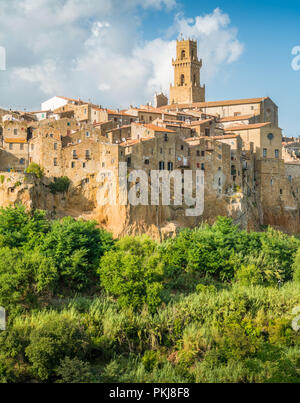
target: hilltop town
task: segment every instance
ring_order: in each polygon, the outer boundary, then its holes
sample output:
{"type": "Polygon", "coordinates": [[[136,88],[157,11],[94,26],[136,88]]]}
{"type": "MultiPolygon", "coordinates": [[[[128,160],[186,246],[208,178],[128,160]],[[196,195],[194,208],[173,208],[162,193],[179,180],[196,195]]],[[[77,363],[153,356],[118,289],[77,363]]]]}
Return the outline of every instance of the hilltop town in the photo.
{"type": "Polygon", "coordinates": [[[56,96],[42,103],[40,111],[25,112],[0,109],[0,206],[6,206],[22,203],[31,208],[40,208],[48,211],[50,217],[62,217],[66,215],[93,219],[117,236],[147,232],[154,237],[159,238],[172,235],[178,228],[186,226],[193,227],[202,222],[212,222],[220,215],[231,216],[234,221],[246,229],[259,229],[266,224],[290,233],[300,233],[300,144],[298,139],[283,137],[278,122],[278,106],[268,97],[207,102],[205,96],[205,86],[201,84],[200,75],[202,61],[198,59],[197,42],[190,40],[178,40],[176,58],[172,61],[174,69],[174,82],[170,87],[169,100],[163,93],[155,94],[153,105],[130,106],[124,110],[114,110],[79,99],[56,96]],[[200,217],[185,217],[183,206],[169,205],[122,205],[119,188],[115,205],[104,205],[100,202],[107,190],[110,171],[118,178],[120,162],[127,163],[128,170],[143,170],[148,173],[152,170],[170,171],[203,170],[205,179],[204,212],[200,217]],[[63,192],[51,192],[51,185],[62,177],[70,178],[70,186],[63,192]],[[39,178],[25,172],[32,163],[38,164],[43,169],[43,177],[39,178]]]}

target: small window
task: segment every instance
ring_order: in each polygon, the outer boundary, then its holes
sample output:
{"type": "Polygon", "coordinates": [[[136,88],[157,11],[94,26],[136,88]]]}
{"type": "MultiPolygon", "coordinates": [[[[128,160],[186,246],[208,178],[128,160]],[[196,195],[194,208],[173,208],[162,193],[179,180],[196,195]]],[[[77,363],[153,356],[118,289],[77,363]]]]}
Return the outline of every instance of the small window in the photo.
{"type": "Polygon", "coordinates": [[[18,134],[18,130],[16,129],[14,129],[14,135],[17,135],[18,134]]]}
{"type": "Polygon", "coordinates": [[[149,159],[145,159],[144,163],[146,164],[144,165],[149,165],[150,162],[149,159]]]}
{"type": "Polygon", "coordinates": [[[11,142],[9,145],[9,150],[13,150],[13,144],[11,142]]]}
{"type": "Polygon", "coordinates": [[[24,144],[20,144],[20,150],[24,150],[24,144]]]}
{"type": "Polygon", "coordinates": [[[55,167],[57,166],[57,158],[54,158],[53,162],[55,167]]]}
{"type": "Polygon", "coordinates": [[[173,171],[173,162],[168,162],[168,171],[173,171]]]}
{"type": "Polygon", "coordinates": [[[199,158],[200,155],[200,151],[198,149],[196,153],[199,158]]]}
{"type": "Polygon", "coordinates": [[[206,137],[210,136],[210,128],[205,128],[205,136],[208,136],[206,137]]]}
{"type": "Polygon", "coordinates": [[[73,162],[75,161],[71,162],[71,168],[74,168],[75,166],[75,162],[73,162]]]}
{"type": "Polygon", "coordinates": [[[57,143],[54,143],[54,150],[57,150],[57,143]]]}
{"type": "Polygon", "coordinates": [[[181,146],[181,150],[184,150],[184,146],[182,144],[181,146]]]}
{"type": "Polygon", "coordinates": [[[168,141],[168,135],[166,132],[164,135],[164,141],[168,141]]]}
{"type": "Polygon", "coordinates": [[[205,151],[201,151],[201,156],[204,157],[205,155],[205,151]]]}
{"type": "Polygon", "coordinates": [[[67,126],[70,126],[70,122],[67,122],[67,126]]]}
{"type": "Polygon", "coordinates": [[[87,130],[86,135],[86,137],[90,137],[90,134],[87,130]]]}
{"type": "Polygon", "coordinates": [[[86,159],[90,159],[90,150],[86,150],[85,153],[85,155],[86,159]]]}
{"type": "Polygon", "coordinates": [[[205,168],[205,164],[203,163],[201,163],[201,170],[203,170],[204,172],[205,168]]]}
{"type": "Polygon", "coordinates": [[[277,149],[275,149],[275,158],[279,158],[279,150],[277,149]]]}
{"type": "Polygon", "coordinates": [[[50,136],[50,138],[53,138],[53,133],[51,133],[50,136]]]}
{"type": "Polygon", "coordinates": [[[34,148],[34,144],[31,144],[31,149],[33,152],[34,148]]]}
{"type": "Polygon", "coordinates": [[[159,170],[164,170],[164,166],[165,167],[164,161],[160,161],[159,164],[159,170]]]}
{"type": "Polygon", "coordinates": [[[266,158],[267,156],[267,150],[265,147],[263,150],[263,157],[266,158]]]}
{"type": "Polygon", "coordinates": [[[283,190],[281,188],[280,190],[280,195],[284,194],[283,193],[283,190]]]}
{"type": "Polygon", "coordinates": [[[197,163],[197,168],[200,168],[200,163],[197,163]]]}
{"type": "Polygon", "coordinates": [[[82,167],[85,168],[86,167],[86,163],[84,162],[83,161],[82,167]]]}
{"type": "Polygon", "coordinates": [[[161,147],[160,149],[160,154],[164,153],[163,152],[163,149],[161,147]]]}
{"type": "Polygon", "coordinates": [[[24,165],[25,163],[25,159],[23,158],[22,157],[19,161],[21,165],[24,165]]]}

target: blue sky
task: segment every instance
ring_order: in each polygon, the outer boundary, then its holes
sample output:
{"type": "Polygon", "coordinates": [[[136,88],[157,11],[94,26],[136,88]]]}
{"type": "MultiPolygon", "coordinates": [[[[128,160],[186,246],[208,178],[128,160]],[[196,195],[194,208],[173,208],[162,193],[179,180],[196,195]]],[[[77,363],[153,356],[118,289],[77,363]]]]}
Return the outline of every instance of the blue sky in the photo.
{"type": "Polygon", "coordinates": [[[300,45],[300,3],[295,1],[244,1],[136,0],[3,0],[0,18],[0,45],[7,49],[7,71],[0,71],[0,106],[18,108],[37,109],[42,101],[55,95],[86,98],[108,107],[124,107],[149,101],[155,91],[162,89],[167,92],[172,77],[171,58],[174,54],[175,40],[182,30],[185,34],[191,32],[199,42],[199,56],[203,58],[202,82],[206,84],[207,100],[215,100],[269,96],[279,105],[279,123],[287,135],[300,135],[299,112],[300,72],[292,69],[292,48],[300,45]],[[13,27],[18,26],[19,32],[13,27]]]}
{"type": "MultiPolygon", "coordinates": [[[[205,1],[182,0],[174,13],[181,11],[189,18],[199,15],[209,13],[217,7],[229,15],[232,24],[238,31],[238,38],[244,45],[244,52],[237,61],[229,66],[225,66],[225,71],[220,70],[207,86],[207,100],[215,100],[267,96],[274,100],[279,107],[279,122],[284,131],[289,135],[300,135],[300,71],[294,71],[291,67],[292,56],[291,51],[294,46],[300,46],[300,1],[281,1],[271,0],[263,1],[205,1]]],[[[155,23],[158,34],[162,34],[160,30],[164,23],[166,16],[162,13],[155,13],[155,23]]],[[[145,25],[145,35],[149,37],[152,35],[153,20],[150,16],[145,25]]],[[[169,12],[167,19],[172,20],[169,12]]],[[[198,52],[201,56],[201,47],[198,52]]]]}

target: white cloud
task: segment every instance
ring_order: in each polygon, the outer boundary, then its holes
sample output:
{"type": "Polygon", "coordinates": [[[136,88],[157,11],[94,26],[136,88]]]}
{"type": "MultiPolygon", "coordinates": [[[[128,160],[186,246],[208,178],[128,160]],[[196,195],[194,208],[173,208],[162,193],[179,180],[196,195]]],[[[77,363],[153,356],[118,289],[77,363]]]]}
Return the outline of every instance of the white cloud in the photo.
{"type": "MultiPolygon", "coordinates": [[[[167,92],[173,77],[171,59],[175,57],[176,41],[158,38],[145,42],[141,36],[141,18],[139,12],[141,8],[150,11],[164,8],[168,12],[176,6],[176,0],[11,0],[5,4],[0,17],[0,45],[7,47],[9,63],[6,73],[7,86],[1,90],[1,104],[12,105],[36,106],[48,96],[59,95],[89,99],[103,105],[125,107],[130,104],[142,103],[151,99],[155,91],[163,90],[167,92]]],[[[202,82],[212,79],[220,68],[237,60],[244,49],[237,37],[237,31],[230,26],[230,17],[217,8],[210,14],[189,19],[178,14],[169,30],[174,38],[181,33],[186,37],[190,37],[198,40],[199,55],[203,60],[203,69],[202,82]]]]}

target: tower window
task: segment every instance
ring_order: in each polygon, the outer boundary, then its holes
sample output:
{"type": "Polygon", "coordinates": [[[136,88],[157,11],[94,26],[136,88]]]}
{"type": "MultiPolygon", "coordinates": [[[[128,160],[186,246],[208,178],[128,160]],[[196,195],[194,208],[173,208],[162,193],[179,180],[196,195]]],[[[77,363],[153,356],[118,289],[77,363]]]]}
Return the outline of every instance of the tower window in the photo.
{"type": "Polygon", "coordinates": [[[181,53],[181,59],[185,59],[186,53],[185,55],[185,50],[182,50],[181,53]]]}
{"type": "Polygon", "coordinates": [[[279,150],[277,149],[275,149],[275,158],[279,158],[279,150]]]}
{"type": "Polygon", "coordinates": [[[266,158],[267,156],[267,150],[265,147],[263,150],[263,157],[266,158]]]}
{"type": "Polygon", "coordinates": [[[185,79],[184,74],[182,74],[181,77],[180,82],[182,87],[184,85],[185,79]]]}
{"type": "Polygon", "coordinates": [[[194,86],[196,86],[197,82],[196,78],[196,74],[194,74],[193,79],[194,86]]]}
{"type": "Polygon", "coordinates": [[[165,167],[164,161],[160,161],[159,164],[159,170],[164,170],[164,166],[165,167]]]}

